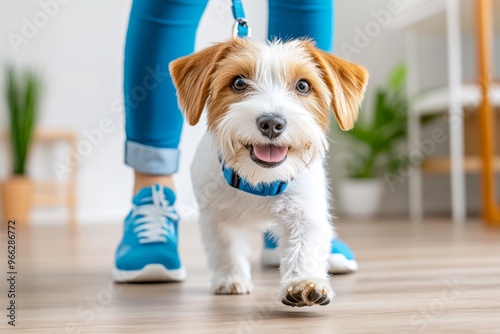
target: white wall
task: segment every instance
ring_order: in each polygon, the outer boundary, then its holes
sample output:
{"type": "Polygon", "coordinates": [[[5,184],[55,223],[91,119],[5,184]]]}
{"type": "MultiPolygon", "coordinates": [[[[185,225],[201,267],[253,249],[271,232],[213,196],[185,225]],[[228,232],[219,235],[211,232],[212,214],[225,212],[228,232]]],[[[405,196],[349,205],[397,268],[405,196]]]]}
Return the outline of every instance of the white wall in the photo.
{"type": "MultiPolygon", "coordinates": [[[[120,221],[129,208],[132,183],[132,171],[123,164],[123,149],[124,135],[122,114],[114,107],[122,98],[122,70],[124,41],[131,1],[117,0],[23,0],[23,1],[0,1],[0,63],[13,62],[34,67],[40,70],[44,79],[44,98],[39,123],[40,127],[65,127],[75,129],[85,141],[83,134],[99,127],[100,122],[106,119],[113,125],[113,130],[104,136],[102,142],[92,146],[91,153],[82,160],[79,170],[78,188],[80,220],[85,222],[96,221],[120,221]],[[41,27],[15,51],[9,41],[9,33],[22,34],[22,28],[27,20],[33,22],[33,16],[43,20],[42,4],[68,2],[57,6],[57,12],[41,27]]],[[[369,45],[350,57],[369,68],[371,75],[368,104],[371,100],[371,93],[376,85],[383,82],[394,64],[403,60],[403,34],[384,26],[379,34],[370,41],[369,45]]],[[[337,0],[336,37],[336,50],[342,55],[341,42],[353,44],[357,27],[363,29],[368,22],[373,21],[372,10],[378,11],[387,7],[388,0],[337,0]]],[[[229,38],[232,21],[229,0],[211,0],[203,17],[198,34],[196,48],[200,49],[212,42],[229,38]]],[[[193,204],[191,188],[188,176],[189,162],[199,138],[203,131],[203,125],[184,130],[181,146],[182,152],[181,171],[177,176],[177,184],[180,201],[185,204],[193,204]]],[[[51,167],[52,161],[62,161],[65,151],[60,145],[54,150],[42,147],[37,147],[30,165],[30,174],[37,178],[56,177],[51,167]]],[[[267,7],[265,0],[246,0],[245,7],[257,40],[266,37],[267,7]]],[[[388,211],[403,212],[406,207],[404,186],[391,196],[391,205],[388,211]]],[[[62,214],[40,209],[35,215],[35,220],[55,220],[62,214]]],[[[431,77],[437,81],[444,77],[442,64],[438,62],[431,77]]],[[[437,210],[447,209],[447,200],[431,199],[437,210]]],[[[0,105],[0,127],[5,127],[5,107],[2,101],[0,105]]],[[[6,176],[9,168],[2,155],[0,166],[1,176],[6,176]]],[[[0,70],[0,85],[3,85],[4,73],[0,70]]],[[[341,147],[333,147],[333,155],[341,151],[341,147]]],[[[334,179],[340,174],[334,165],[334,179]]],[[[436,46],[443,43],[431,40],[431,45],[436,46]]],[[[448,195],[445,183],[441,189],[448,195]]]]}

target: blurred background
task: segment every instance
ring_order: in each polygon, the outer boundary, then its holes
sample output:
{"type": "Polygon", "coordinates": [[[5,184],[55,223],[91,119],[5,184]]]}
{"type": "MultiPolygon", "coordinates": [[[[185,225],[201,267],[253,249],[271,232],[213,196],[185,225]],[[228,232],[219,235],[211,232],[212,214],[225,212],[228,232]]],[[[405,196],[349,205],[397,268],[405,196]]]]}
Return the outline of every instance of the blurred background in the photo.
{"type": "MultiPolygon", "coordinates": [[[[336,0],[334,53],[366,67],[370,73],[370,80],[359,123],[351,134],[341,133],[332,121],[332,145],[328,160],[337,216],[369,219],[388,216],[421,218],[445,215],[457,221],[481,215],[482,206],[478,133],[482,133],[477,116],[482,97],[477,81],[479,63],[474,1],[436,1],[336,0]]],[[[35,195],[32,204],[21,204],[3,195],[4,206],[28,206],[30,224],[63,224],[69,220],[83,224],[112,222],[120,224],[129,209],[132,192],[132,170],[124,165],[124,130],[122,84],[124,43],[131,1],[115,0],[26,0],[0,2],[0,102],[0,180],[11,179],[13,157],[9,144],[10,122],[7,95],[9,83],[6,65],[13,64],[17,70],[31,69],[36,72],[39,84],[39,102],[32,145],[27,158],[26,174],[33,183],[24,190],[35,195]]],[[[233,20],[229,0],[210,0],[199,27],[196,45],[197,51],[214,42],[229,39],[233,20]]],[[[180,171],[176,176],[180,210],[188,214],[195,206],[189,175],[189,167],[195,148],[205,128],[202,121],[197,127],[185,127],[181,143],[182,157],[180,171]]],[[[267,0],[243,1],[256,40],[264,40],[267,32],[267,0]]],[[[490,88],[492,104],[500,105],[500,89],[490,88]]],[[[496,55],[500,54],[500,33],[490,38],[496,55]]],[[[491,72],[493,78],[500,78],[499,56],[490,58],[498,65],[491,72]]],[[[491,16],[500,17],[499,2],[494,0],[491,16]]],[[[498,171],[500,166],[498,151],[493,161],[498,171]]],[[[492,188],[499,190],[498,179],[492,188]]],[[[499,147],[498,135],[493,141],[499,147]]],[[[21,83],[30,81],[24,76],[21,83]]],[[[498,130],[498,120],[493,127],[498,130]]]]}

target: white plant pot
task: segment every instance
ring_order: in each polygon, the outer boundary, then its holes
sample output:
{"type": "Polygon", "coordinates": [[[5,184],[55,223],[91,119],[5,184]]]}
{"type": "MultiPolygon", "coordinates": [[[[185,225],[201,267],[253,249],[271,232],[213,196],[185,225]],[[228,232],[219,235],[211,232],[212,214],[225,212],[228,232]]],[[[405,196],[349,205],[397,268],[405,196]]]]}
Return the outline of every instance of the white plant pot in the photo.
{"type": "Polygon", "coordinates": [[[379,179],[346,179],[340,183],[339,193],[340,205],[340,211],[348,217],[358,219],[364,219],[374,217],[379,213],[383,194],[384,186],[383,181],[379,179]]]}

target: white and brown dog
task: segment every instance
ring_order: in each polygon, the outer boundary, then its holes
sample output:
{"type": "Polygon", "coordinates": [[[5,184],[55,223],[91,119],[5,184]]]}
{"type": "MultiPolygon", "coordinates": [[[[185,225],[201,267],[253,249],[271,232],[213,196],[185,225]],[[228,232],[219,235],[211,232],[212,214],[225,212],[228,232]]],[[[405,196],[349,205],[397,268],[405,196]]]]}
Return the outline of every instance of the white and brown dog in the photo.
{"type": "Polygon", "coordinates": [[[280,297],[283,303],[290,306],[327,305],[334,296],[328,277],[327,264],[330,242],[334,236],[329,209],[329,193],[323,164],[328,145],[327,136],[331,109],[343,130],[351,130],[357,117],[359,106],[363,98],[368,75],[364,68],[317,49],[310,40],[262,43],[246,39],[234,39],[213,46],[192,55],[175,60],[170,65],[170,71],[178,93],[179,104],[189,124],[193,125],[198,122],[204,109],[207,113],[208,132],[200,143],[191,170],[196,197],[200,207],[200,222],[210,266],[214,271],[213,290],[216,294],[244,294],[252,291],[248,244],[245,238],[249,230],[271,228],[280,239],[281,265],[280,297]]]}

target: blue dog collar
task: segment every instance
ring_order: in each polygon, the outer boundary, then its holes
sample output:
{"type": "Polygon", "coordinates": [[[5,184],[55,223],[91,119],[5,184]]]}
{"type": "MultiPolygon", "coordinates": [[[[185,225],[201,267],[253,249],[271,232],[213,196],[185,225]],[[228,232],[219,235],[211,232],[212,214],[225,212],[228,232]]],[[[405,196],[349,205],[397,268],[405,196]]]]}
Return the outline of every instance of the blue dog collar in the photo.
{"type": "Polygon", "coordinates": [[[271,183],[260,183],[255,186],[251,185],[247,180],[241,177],[231,168],[226,167],[222,160],[222,159],[219,155],[219,160],[221,164],[224,177],[229,185],[232,187],[251,194],[261,196],[276,196],[282,194],[285,190],[287,188],[288,182],[283,181],[279,180],[271,183]]]}

